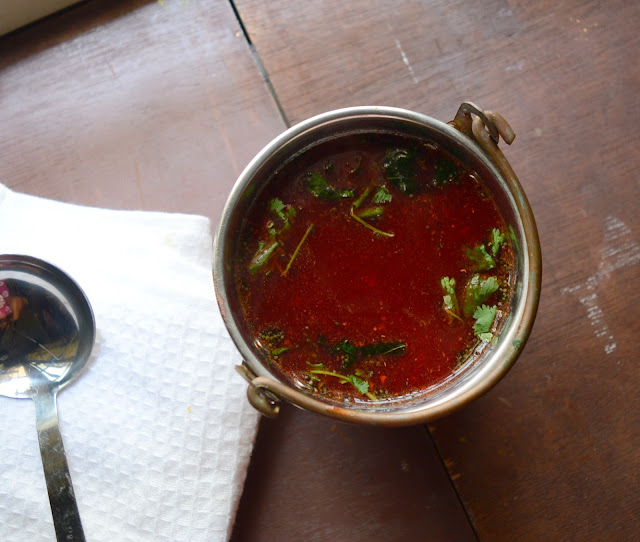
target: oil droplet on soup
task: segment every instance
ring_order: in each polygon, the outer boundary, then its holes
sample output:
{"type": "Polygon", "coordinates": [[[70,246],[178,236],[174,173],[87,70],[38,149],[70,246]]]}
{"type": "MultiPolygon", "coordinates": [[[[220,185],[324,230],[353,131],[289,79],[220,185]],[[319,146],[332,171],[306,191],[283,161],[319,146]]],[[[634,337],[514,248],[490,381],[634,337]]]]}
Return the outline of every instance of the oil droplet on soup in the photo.
{"type": "Polygon", "coordinates": [[[319,144],[294,159],[275,175],[252,205],[241,230],[234,260],[234,275],[242,312],[259,354],[272,371],[303,390],[337,401],[378,401],[416,393],[445,381],[480,344],[495,341],[500,324],[509,310],[515,258],[507,227],[482,179],[432,143],[390,134],[346,136],[319,144]]]}

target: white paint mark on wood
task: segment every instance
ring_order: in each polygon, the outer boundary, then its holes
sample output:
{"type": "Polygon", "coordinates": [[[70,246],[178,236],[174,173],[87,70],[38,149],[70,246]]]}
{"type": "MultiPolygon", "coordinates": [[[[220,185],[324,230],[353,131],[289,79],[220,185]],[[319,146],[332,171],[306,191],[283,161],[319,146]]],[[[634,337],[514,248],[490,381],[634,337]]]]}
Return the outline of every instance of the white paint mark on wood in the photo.
{"type": "Polygon", "coordinates": [[[625,223],[612,215],[605,219],[603,231],[603,245],[600,251],[600,259],[597,271],[582,283],[570,287],[566,287],[561,290],[562,295],[579,293],[578,301],[586,308],[588,318],[596,337],[605,342],[604,350],[607,355],[615,351],[617,345],[615,338],[606,321],[604,313],[598,302],[598,294],[596,290],[598,285],[608,280],[614,272],[626,267],[634,266],[640,263],[640,246],[630,238],[631,230],[625,223]]]}
{"type": "Polygon", "coordinates": [[[523,70],[526,64],[524,60],[520,60],[518,61],[513,63],[507,66],[506,65],[505,71],[508,72],[519,72],[523,70]]]}
{"type": "Polygon", "coordinates": [[[395,38],[395,43],[401,55],[401,57],[409,72],[415,85],[419,83],[419,82],[410,63],[406,54],[403,49],[401,44],[399,40],[395,38]]]}

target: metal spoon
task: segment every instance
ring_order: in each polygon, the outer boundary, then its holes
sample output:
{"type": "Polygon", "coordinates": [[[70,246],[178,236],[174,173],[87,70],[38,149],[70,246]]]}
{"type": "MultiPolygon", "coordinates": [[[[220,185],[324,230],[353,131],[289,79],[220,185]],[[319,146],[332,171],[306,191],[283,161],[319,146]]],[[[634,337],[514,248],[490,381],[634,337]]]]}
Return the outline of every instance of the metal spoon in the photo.
{"type": "Polygon", "coordinates": [[[91,307],[83,291],[68,275],[52,265],[33,257],[10,255],[1,255],[0,260],[0,329],[0,395],[17,398],[31,398],[35,404],[37,433],[56,535],[58,541],[81,541],[85,540],[59,428],[56,401],[57,393],[77,378],[88,360],[95,340],[95,321],[91,307]]]}

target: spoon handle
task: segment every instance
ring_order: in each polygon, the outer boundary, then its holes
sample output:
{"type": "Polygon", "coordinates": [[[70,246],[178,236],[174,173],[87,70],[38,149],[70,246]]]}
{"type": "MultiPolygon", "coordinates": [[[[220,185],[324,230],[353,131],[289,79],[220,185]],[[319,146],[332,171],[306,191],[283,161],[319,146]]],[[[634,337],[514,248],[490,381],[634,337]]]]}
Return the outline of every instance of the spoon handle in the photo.
{"type": "Polygon", "coordinates": [[[57,542],[85,542],[85,539],[78,510],[59,427],[55,393],[47,392],[42,392],[33,395],[36,411],[36,425],[42,461],[54,524],[57,542]]]}

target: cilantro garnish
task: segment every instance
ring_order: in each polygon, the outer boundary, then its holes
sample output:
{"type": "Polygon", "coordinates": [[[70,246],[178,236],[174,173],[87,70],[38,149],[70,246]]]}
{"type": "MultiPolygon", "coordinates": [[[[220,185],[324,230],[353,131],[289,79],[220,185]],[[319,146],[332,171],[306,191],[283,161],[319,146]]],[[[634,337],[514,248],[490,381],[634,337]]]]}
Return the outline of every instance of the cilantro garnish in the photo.
{"type": "Polygon", "coordinates": [[[468,282],[465,289],[464,307],[463,308],[464,315],[468,317],[472,315],[478,306],[486,301],[499,287],[499,280],[492,276],[482,279],[479,274],[475,274],[468,282]]]}
{"type": "MultiPolygon", "coordinates": [[[[357,347],[351,340],[343,339],[336,343],[333,347],[329,347],[329,352],[333,355],[337,356],[342,363],[343,368],[348,368],[357,362],[364,359],[393,354],[394,355],[401,355],[405,353],[406,349],[406,343],[400,342],[376,342],[357,347]]],[[[318,342],[324,345],[326,340],[324,337],[319,337],[318,342]]]]}
{"type": "Polygon", "coordinates": [[[500,247],[505,240],[505,236],[501,233],[499,229],[493,228],[491,234],[491,241],[489,244],[492,250],[492,254],[494,257],[498,254],[500,247]]]}
{"type": "Polygon", "coordinates": [[[490,331],[494,321],[497,311],[497,306],[493,305],[493,306],[482,305],[475,310],[472,317],[477,321],[473,326],[473,330],[480,339],[487,342],[493,338],[493,335],[490,331]]]}
{"type": "Polygon", "coordinates": [[[370,207],[363,210],[357,213],[357,216],[361,218],[370,218],[379,216],[383,213],[384,209],[382,206],[377,206],[375,207],[370,207]]]}
{"type": "Polygon", "coordinates": [[[296,248],[288,263],[286,267],[282,273],[282,276],[286,276],[293,263],[293,262],[299,253],[302,246],[313,229],[315,225],[310,224],[304,234],[296,248]]]}
{"type": "Polygon", "coordinates": [[[441,185],[447,182],[456,180],[458,176],[458,170],[455,164],[451,161],[447,159],[440,159],[436,165],[435,178],[434,178],[436,185],[441,185]]]}
{"type": "Polygon", "coordinates": [[[276,217],[281,219],[284,223],[284,227],[287,228],[290,226],[290,219],[294,217],[296,214],[295,208],[293,206],[284,204],[280,199],[274,198],[269,201],[269,211],[273,213],[276,217]]]}
{"type": "Polygon", "coordinates": [[[269,260],[276,250],[280,245],[280,243],[276,241],[270,245],[266,246],[264,242],[261,241],[257,251],[254,255],[250,263],[248,268],[251,273],[254,274],[260,271],[265,265],[269,260]]]}
{"type": "Polygon", "coordinates": [[[358,208],[367,197],[369,194],[371,190],[371,184],[364,189],[362,193],[358,198],[353,204],[353,208],[354,207],[358,208]]]}
{"type": "Polygon", "coordinates": [[[269,210],[274,213],[283,220],[286,220],[284,213],[286,206],[279,198],[275,198],[269,201],[269,210]]]}
{"type": "Polygon", "coordinates": [[[369,387],[369,382],[360,378],[355,375],[349,375],[347,378],[358,391],[363,395],[367,394],[369,387]]]}
{"type": "Polygon", "coordinates": [[[394,237],[394,233],[388,232],[383,231],[375,227],[364,220],[359,215],[355,214],[354,210],[354,206],[351,206],[350,212],[350,216],[358,222],[377,234],[388,237],[394,237]]]}
{"type": "Polygon", "coordinates": [[[404,193],[411,194],[415,192],[416,186],[416,182],[414,168],[415,152],[404,149],[394,149],[387,152],[384,158],[383,165],[388,180],[404,193]]]}
{"type": "Polygon", "coordinates": [[[374,203],[378,204],[387,203],[392,201],[392,196],[391,194],[385,185],[382,185],[376,192],[372,198],[374,203]]]}
{"type": "Polygon", "coordinates": [[[349,189],[338,190],[328,184],[325,178],[319,172],[313,172],[308,174],[306,179],[305,184],[309,191],[316,197],[323,199],[334,199],[345,198],[354,196],[353,190],[349,189]]]}
{"type": "Polygon", "coordinates": [[[467,249],[467,255],[469,259],[475,262],[477,271],[489,270],[495,267],[495,262],[492,256],[486,252],[485,244],[476,246],[472,249],[467,249]]]}
{"type": "Polygon", "coordinates": [[[335,344],[332,349],[332,353],[339,356],[342,360],[343,367],[347,368],[354,364],[356,360],[356,348],[354,344],[347,339],[343,339],[335,344]]]}
{"type": "Polygon", "coordinates": [[[343,383],[351,383],[357,391],[362,394],[373,400],[377,400],[373,394],[369,392],[370,383],[354,374],[346,375],[322,369],[314,369],[308,372],[312,375],[323,375],[338,378],[343,383]]]}
{"type": "Polygon", "coordinates": [[[450,315],[460,320],[459,311],[459,307],[455,291],[456,283],[455,279],[448,277],[443,277],[441,280],[441,285],[444,294],[443,299],[444,310],[450,315]]]}
{"type": "Polygon", "coordinates": [[[359,347],[356,354],[360,357],[369,357],[392,354],[404,354],[406,350],[406,344],[402,342],[391,342],[387,343],[381,342],[377,342],[359,347]]]}

